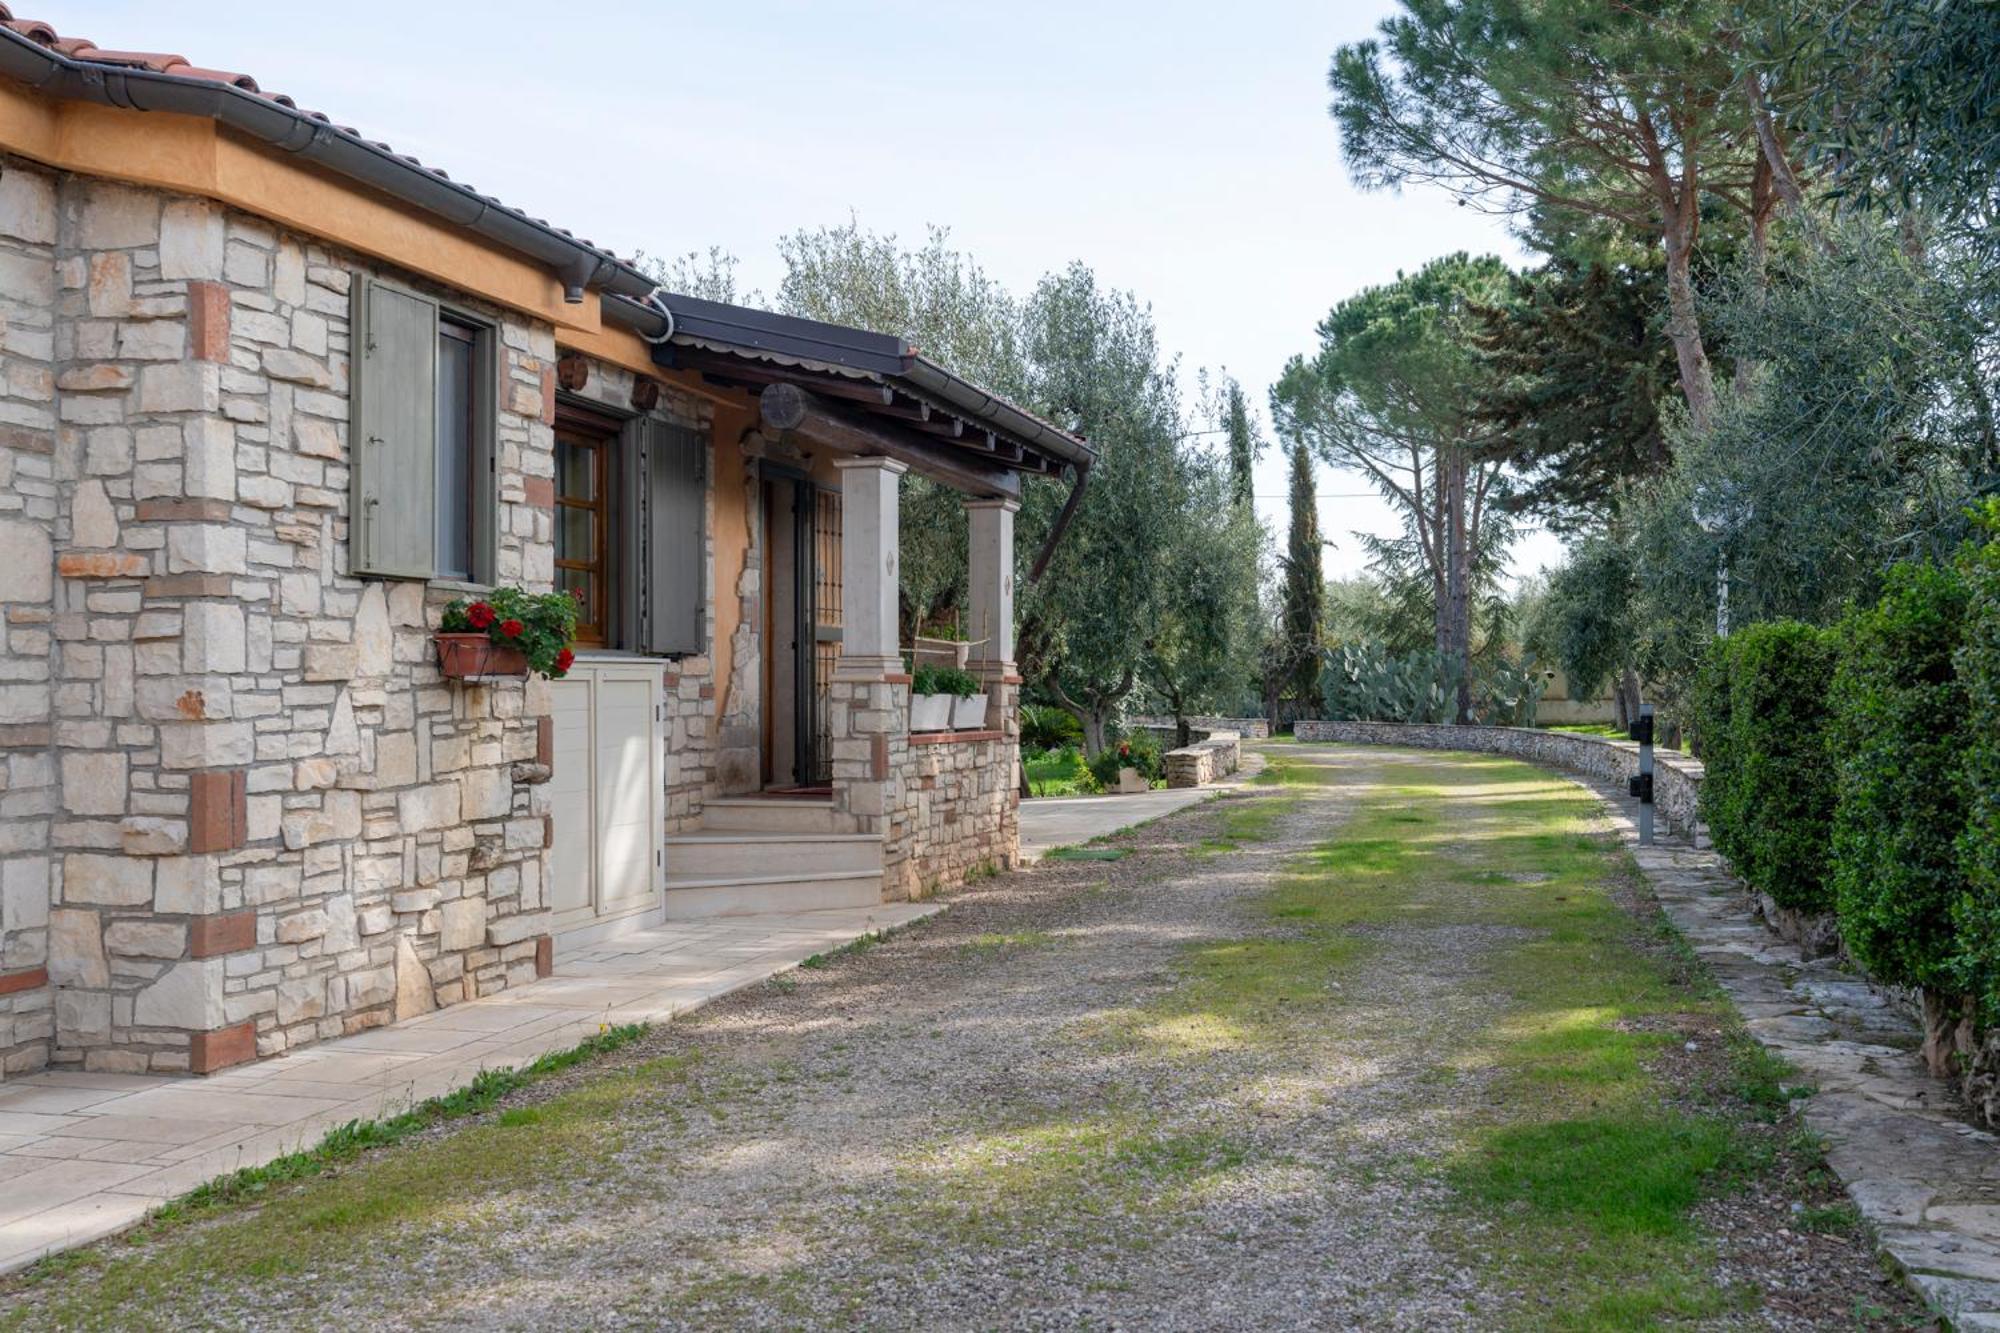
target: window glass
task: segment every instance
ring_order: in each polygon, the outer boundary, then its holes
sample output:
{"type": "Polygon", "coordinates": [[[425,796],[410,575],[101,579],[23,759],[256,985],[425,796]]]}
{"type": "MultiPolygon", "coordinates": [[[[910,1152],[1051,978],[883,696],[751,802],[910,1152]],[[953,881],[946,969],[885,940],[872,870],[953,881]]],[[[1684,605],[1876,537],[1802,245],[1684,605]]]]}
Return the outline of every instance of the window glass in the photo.
{"type": "Polygon", "coordinates": [[[435,566],[438,577],[470,581],[474,574],[475,470],[477,427],[477,398],[475,390],[477,330],[445,321],[439,324],[437,376],[437,409],[435,566]]]}
{"type": "Polygon", "coordinates": [[[607,521],[609,517],[604,475],[610,451],[608,439],[559,425],[556,437],[555,464],[556,475],[555,558],[557,587],[576,596],[579,604],[578,641],[600,647],[608,643],[609,606],[607,521]]]}

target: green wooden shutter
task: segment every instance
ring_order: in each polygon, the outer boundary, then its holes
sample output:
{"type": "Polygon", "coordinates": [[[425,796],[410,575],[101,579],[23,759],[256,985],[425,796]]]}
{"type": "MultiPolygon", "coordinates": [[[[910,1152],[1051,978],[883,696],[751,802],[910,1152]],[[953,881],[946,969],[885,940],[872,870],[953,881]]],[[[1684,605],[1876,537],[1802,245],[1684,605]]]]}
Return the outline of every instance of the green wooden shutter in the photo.
{"type": "Polygon", "coordinates": [[[356,274],[352,290],[350,458],[352,472],[350,530],[351,572],[389,577],[431,578],[435,571],[437,305],[436,301],[356,274]]]}
{"type": "Polygon", "coordinates": [[[645,466],[645,544],[642,649],[667,654],[699,654],[706,647],[706,556],[705,539],[707,438],[704,433],[655,421],[635,422],[645,466]]]}

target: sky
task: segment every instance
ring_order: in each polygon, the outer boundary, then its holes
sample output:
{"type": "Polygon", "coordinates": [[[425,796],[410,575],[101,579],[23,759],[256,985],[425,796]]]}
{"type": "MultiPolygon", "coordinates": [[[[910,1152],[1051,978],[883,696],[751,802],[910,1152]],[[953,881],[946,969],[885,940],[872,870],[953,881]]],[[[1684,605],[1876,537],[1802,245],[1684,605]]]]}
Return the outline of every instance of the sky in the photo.
{"type": "MultiPolygon", "coordinates": [[[[739,282],[770,291],[781,273],[776,238],[798,228],[847,220],[918,243],[934,223],[1013,291],[1076,259],[1151,304],[1164,348],[1178,355],[1190,398],[1195,368],[1228,369],[1260,407],[1287,357],[1314,348],[1314,325],[1337,301],[1457,249],[1524,259],[1502,219],[1463,207],[1437,189],[1365,194],[1349,183],[1327,108],[1326,69],[1337,46],[1367,37],[1394,7],[1390,0],[1243,0],[1226,8],[1181,0],[961,3],[939,0],[777,0],[734,4],[572,0],[565,4],[344,1],[340,4],[40,0],[14,9],[107,48],[173,51],[202,66],[237,70],[506,202],[621,252],[670,256],[719,246],[740,258],[739,282]]],[[[1396,519],[1357,476],[1321,468],[1318,480],[1328,574],[1354,574],[1363,563],[1351,531],[1397,532],[1396,519]]],[[[1258,467],[1259,510],[1283,539],[1287,467],[1274,448],[1258,467]]],[[[1556,561],[1560,543],[1532,532],[1515,548],[1516,577],[1556,561]]]]}

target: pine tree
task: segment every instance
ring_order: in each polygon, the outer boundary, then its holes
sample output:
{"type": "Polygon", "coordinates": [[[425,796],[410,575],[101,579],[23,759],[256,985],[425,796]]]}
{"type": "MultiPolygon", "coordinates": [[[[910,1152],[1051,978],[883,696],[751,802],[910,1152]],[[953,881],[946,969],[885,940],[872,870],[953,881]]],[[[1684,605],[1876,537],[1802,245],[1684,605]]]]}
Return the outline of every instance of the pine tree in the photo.
{"type": "Polygon", "coordinates": [[[1283,678],[1293,696],[1308,702],[1316,700],[1324,615],[1324,573],[1311,454],[1302,440],[1294,442],[1291,451],[1290,522],[1281,623],[1283,678]]]}

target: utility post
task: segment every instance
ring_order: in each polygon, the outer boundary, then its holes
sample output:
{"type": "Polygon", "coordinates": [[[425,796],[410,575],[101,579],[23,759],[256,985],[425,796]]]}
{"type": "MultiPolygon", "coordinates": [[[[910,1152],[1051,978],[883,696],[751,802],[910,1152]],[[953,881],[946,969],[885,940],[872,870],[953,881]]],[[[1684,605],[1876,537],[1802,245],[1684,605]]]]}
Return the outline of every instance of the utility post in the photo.
{"type": "Polygon", "coordinates": [[[1639,717],[1630,725],[1630,737],[1639,744],[1639,773],[1629,781],[1629,793],[1639,801],[1638,824],[1640,846],[1649,846],[1654,844],[1654,707],[1649,704],[1641,704],[1639,717]]]}

